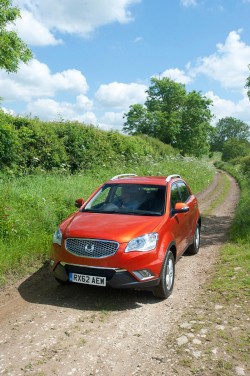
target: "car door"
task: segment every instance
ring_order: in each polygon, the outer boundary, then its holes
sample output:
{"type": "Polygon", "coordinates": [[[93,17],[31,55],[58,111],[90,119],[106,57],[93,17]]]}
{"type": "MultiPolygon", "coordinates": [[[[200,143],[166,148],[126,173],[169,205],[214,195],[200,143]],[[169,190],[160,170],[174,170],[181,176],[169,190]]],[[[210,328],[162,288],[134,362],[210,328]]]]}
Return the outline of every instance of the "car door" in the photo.
{"type": "Polygon", "coordinates": [[[187,236],[186,232],[187,226],[187,215],[185,215],[189,213],[173,213],[173,209],[175,208],[175,204],[179,202],[182,202],[182,199],[179,187],[177,182],[175,182],[171,185],[170,200],[170,216],[171,226],[175,241],[177,249],[177,256],[183,252],[186,246],[187,242],[187,236]]]}
{"type": "Polygon", "coordinates": [[[186,213],[185,219],[186,223],[185,222],[186,229],[185,227],[186,241],[186,246],[188,246],[192,240],[193,238],[193,232],[195,225],[196,216],[198,203],[195,197],[190,191],[190,190],[187,186],[184,181],[180,181],[177,183],[181,195],[182,201],[183,202],[189,207],[189,211],[190,212],[186,213]]]}
{"type": "Polygon", "coordinates": [[[189,207],[189,211],[184,215],[183,222],[183,226],[185,226],[184,231],[185,237],[184,244],[186,248],[189,245],[192,240],[193,236],[192,232],[194,227],[193,225],[195,220],[195,215],[197,207],[197,202],[195,198],[191,193],[184,181],[178,181],[177,183],[180,193],[182,202],[183,202],[189,207]]]}

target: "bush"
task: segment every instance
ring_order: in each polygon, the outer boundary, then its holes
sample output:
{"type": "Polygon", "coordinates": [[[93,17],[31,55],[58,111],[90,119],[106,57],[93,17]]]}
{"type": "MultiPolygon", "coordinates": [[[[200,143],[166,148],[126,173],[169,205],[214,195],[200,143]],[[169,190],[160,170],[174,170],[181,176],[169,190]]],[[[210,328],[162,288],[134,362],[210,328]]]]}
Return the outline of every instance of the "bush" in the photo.
{"type": "Polygon", "coordinates": [[[165,157],[176,153],[172,147],[163,143],[158,140],[145,136],[128,136],[112,131],[104,131],[92,125],[86,125],[76,122],[45,122],[41,121],[37,118],[32,119],[28,118],[14,117],[7,115],[0,111],[0,167],[3,169],[14,169],[14,173],[21,175],[26,174],[44,171],[68,171],[72,173],[94,169],[97,167],[113,167],[122,163],[128,167],[130,163],[144,163],[147,158],[156,161],[165,157]]]}
{"type": "Polygon", "coordinates": [[[243,157],[250,155],[250,144],[248,141],[244,140],[238,140],[234,138],[232,138],[225,142],[223,145],[222,160],[227,162],[236,158],[243,157]]]}
{"type": "Polygon", "coordinates": [[[9,123],[9,120],[7,116],[1,116],[1,112],[0,114],[0,169],[2,170],[6,168],[12,168],[16,162],[16,158],[18,146],[18,141],[15,129],[12,124],[9,123]]]}
{"type": "Polygon", "coordinates": [[[241,159],[241,167],[243,174],[247,176],[248,179],[250,179],[250,155],[248,156],[247,156],[241,159]]]}
{"type": "Polygon", "coordinates": [[[244,244],[249,243],[250,239],[250,217],[248,214],[250,210],[250,203],[249,188],[250,178],[249,169],[250,157],[240,158],[241,162],[239,165],[239,158],[237,166],[234,166],[230,163],[216,162],[216,167],[224,170],[231,174],[238,182],[240,186],[241,190],[241,195],[239,204],[237,208],[232,227],[231,226],[230,236],[231,240],[235,242],[240,244],[244,244]]]}

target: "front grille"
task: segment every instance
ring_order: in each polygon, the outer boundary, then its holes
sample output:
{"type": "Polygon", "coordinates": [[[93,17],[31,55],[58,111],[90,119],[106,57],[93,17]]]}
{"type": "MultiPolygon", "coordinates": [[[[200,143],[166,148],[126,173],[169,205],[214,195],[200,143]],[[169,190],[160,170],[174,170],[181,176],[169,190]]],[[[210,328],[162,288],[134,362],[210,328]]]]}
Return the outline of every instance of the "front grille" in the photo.
{"type": "Polygon", "coordinates": [[[94,239],[72,238],[68,238],[65,242],[65,247],[67,251],[77,256],[83,257],[94,258],[102,258],[106,257],[111,256],[117,252],[119,245],[119,243],[112,241],[98,240],[94,239]]]}

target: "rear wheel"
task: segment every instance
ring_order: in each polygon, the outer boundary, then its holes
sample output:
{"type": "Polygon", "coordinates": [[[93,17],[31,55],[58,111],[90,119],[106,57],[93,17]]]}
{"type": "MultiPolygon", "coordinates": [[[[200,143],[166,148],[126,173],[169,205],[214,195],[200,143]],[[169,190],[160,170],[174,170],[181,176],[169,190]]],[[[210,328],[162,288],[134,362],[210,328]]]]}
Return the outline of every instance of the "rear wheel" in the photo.
{"type": "Polygon", "coordinates": [[[200,225],[198,222],[195,229],[194,237],[193,238],[193,242],[188,249],[188,253],[193,255],[198,253],[199,252],[200,244],[200,225]]]}
{"type": "Polygon", "coordinates": [[[170,249],[167,253],[162,270],[160,281],[159,285],[154,288],[153,293],[155,297],[159,298],[164,299],[168,298],[171,294],[173,289],[174,284],[175,270],[175,261],[174,256],[171,250],[170,249]]]}

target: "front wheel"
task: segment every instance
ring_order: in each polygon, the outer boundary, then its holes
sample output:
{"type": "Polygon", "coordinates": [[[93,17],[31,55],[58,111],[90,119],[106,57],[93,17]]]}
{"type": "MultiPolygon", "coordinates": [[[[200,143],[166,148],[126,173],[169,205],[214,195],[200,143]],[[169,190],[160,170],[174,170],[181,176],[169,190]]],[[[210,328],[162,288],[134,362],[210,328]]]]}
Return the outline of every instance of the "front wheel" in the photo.
{"type": "Polygon", "coordinates": [[[175,261],[174,256],[171,250],[169,250],[165,259],[163,266],[159,285],[154,288],[153,292],[154,296],[158,298],[165,299],[169,297],[172,293],[173,288],[174,284],[175,270],[175,261]]]}

